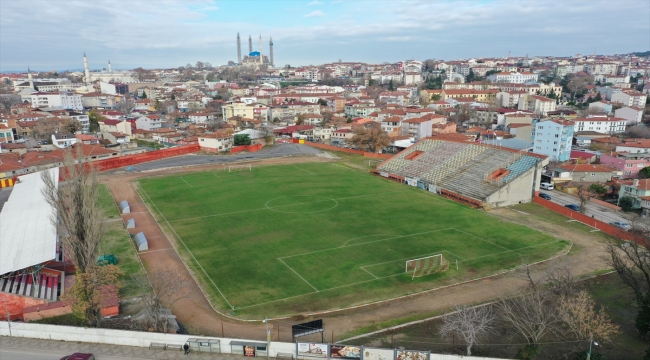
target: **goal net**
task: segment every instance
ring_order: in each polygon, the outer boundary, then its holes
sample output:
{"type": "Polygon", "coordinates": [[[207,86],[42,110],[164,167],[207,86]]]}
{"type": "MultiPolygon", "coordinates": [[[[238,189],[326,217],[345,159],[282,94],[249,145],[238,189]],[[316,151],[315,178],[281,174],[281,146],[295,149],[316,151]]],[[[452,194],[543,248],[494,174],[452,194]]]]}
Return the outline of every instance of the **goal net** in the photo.
{"type": "Polygon", "coordinates": [[[252,171],[252,168],[250,164],[246,164],[248,165],[237,165],[229,166],[228,169],[229,172],[242,171],[252,171]]]}
{"type": "Polygon", "coordinates": [[[449,262],[444,258],[442,254],[438,254],[430,256],[406,261],[405,272],[411,274],[413,278],[418,277],[425,276],[436,272],[445,271],[449,269],[449,262]]]}

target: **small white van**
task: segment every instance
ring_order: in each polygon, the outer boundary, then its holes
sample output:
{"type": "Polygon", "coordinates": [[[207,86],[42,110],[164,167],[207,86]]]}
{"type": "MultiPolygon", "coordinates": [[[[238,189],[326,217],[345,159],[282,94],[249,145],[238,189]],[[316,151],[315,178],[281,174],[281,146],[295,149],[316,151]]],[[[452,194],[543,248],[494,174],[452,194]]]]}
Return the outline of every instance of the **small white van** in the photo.
{"type": "Polygon", "coordinates": [[[546,190],[552,190],[554,189],[554,185],[546,182],[540,184],[540,188],[546,190]]]}

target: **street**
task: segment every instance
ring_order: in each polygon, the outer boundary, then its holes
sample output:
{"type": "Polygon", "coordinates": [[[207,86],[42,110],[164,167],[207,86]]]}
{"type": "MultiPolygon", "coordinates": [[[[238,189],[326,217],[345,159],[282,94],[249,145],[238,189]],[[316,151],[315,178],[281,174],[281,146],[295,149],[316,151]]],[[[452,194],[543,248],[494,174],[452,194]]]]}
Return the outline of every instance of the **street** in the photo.
{"type": "MultiPolygon", "coordinates": [[[[592,202],[587,202],[585,214],[603,222],[608,223],[614,221],[629,222],[625,217],[624,213],[609,208],[592,202]]],[[[544,193],[551,196],[551,201],[560,205],[575,204],[579,206],[580,204],[578,197],[559,191],[551,190],[553,191],[540,190],[540,193],[544,193]]]]}
{"type": "MultiPolygon", "coordinates": [[[[67,352],[43,350],[33,350],[11,349],[0,349],[0,359],[5,360],[58,360],[67,355],[71,355],[71,353],[67,352]]],[[[125,357],[113,356],[95,355],[96,360],[132,360],[145,359],[143,358],[125,357]]]]}

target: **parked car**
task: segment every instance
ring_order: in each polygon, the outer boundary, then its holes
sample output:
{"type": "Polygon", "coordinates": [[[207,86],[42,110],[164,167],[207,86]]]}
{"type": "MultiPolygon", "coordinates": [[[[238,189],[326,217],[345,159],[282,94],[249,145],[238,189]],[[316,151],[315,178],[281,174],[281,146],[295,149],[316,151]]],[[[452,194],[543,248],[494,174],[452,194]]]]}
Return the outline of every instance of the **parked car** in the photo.
{"type": "Polygon", "coordinates": [[[565,207],[575,211],[580,211],[580,207],[576,204],[568,204],[566,205],[563,206],[565,207]]]}
{"type": "Polygon", "coordinates": [[[554,189],[554,185],[546,182],[540,184],[540,188],[544,189],[545,190],[552,190],[554,189]]]}
{"type": "Polygon", "coordinates": [[[544,199],[547,200],[551,200],[551,196],[545,193],[541,193],[540,192],[539,197],[544,199]]]}
{"type": "Polygon", "coordinates": [[[95,360],[95,358],[93,354],[85,353],[74,353],[74,354],[67,356],[62,357],[60,360],[95,360]]]}
{"type": "Polygon", "coordinates": [[[613,222],[609,222],[610,225],[614,226],[623,230],[627,231],[631,229],[631,227],[628,223],[624,222],[614,221],[613,222]]]}

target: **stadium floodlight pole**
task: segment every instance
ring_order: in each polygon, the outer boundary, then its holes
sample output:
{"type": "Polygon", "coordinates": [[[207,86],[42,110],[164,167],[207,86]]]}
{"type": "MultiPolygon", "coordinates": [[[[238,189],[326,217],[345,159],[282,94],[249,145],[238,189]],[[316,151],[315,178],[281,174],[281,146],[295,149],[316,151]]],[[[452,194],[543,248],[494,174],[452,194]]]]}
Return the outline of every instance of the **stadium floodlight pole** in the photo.
{"type": "Polygon", "coordinates": [[[270,352],[270,334],[268,326],[268,317],[264,317],[266,318],[262,321],[267,324],[266,325],[267,344],[267,360],[269,360],[270,352]]]}

